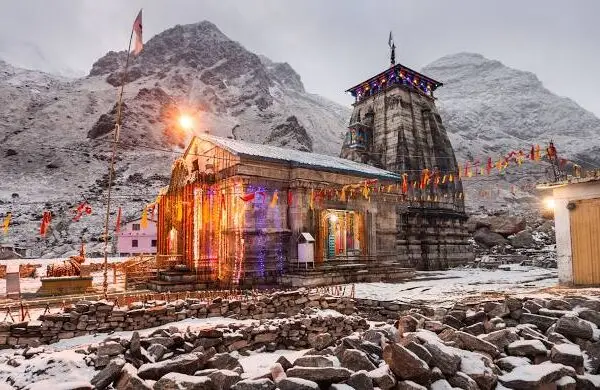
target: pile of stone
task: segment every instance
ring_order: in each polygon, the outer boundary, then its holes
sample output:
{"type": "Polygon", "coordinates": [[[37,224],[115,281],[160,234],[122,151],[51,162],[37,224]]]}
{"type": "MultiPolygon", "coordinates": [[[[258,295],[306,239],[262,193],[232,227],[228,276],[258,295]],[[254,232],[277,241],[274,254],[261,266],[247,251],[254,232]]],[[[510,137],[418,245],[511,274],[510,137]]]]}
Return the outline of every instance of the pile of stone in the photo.
{"type": "Polygon", "coordinates": [[[258,296],[245,300],[216,298],[208,302],[197,299],[179,299],[170,302],[160,301],[137,302],[125,307],[116,307],[112,301],[81,301],[57,313],[44,314],[36,320],[14,323],[0,322],[0,346],[5,345],[13,347],[20,346],[37,346],[75,337],[101,332],[140,330],[190,318],[225,317],[240,319],[270,319],[290,317],[310,308],[323,309],[332,309],[345,314],[355,313],[354,300],[348,297],[335,297],[324,294],[312,293],[304,288],[296,291],[278,292],[258,296]]]}

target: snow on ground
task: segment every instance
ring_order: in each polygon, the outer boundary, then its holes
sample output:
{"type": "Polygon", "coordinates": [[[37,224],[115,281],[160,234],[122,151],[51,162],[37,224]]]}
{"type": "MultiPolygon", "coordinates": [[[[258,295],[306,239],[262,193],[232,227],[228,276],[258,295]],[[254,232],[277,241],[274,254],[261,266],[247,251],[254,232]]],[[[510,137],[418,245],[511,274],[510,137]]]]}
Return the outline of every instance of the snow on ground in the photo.
{"type": "Polygon", "coordinates": [[[279,350],[272,352],[259,352],[253,353],[251,352],[249,356],[240,356],[239,361],[244,370],[244,374],[242,376],[245,378],[251,378],[260,376],[268,372],[270,367],[277,361],[280,356],[284,356],[292,363],[299,357],[305,354],[307,350],[279,350]]]}
{"type": "Polygon", "coordinates": [[[513,265],[503,269],[491,270],[472,268],[458,268],[445,271],[425,272],[417,272],[415,279],[402,283],[363,283],[355,284],[355,297],[360,298],[386,300],[440,302],[448,301],[489,292],[509,292],[513,294],[532,292],[542,288],[556,286],[558,282],[556,269],[547,269],[513,265]]]}
{"type": "MultiPolygon", "coordinates": [[[[0,265],[25,264],[37,265],[37,264],[41,265],[44,270],[46,266],[52,264],[61,262],[68,259],[66,256],[62,258],[53,258],[49,259],[39,258],[26,258],[18,259],[0,260],[0,265]]],[[[85,264],[99,264],[103,263],[104,259],[102,258],[86,258],[85,264]]],[[[123,262],[128,259],[126,257],[108,257],[107,259],[108,263],[112,263],[123,262]]]]}

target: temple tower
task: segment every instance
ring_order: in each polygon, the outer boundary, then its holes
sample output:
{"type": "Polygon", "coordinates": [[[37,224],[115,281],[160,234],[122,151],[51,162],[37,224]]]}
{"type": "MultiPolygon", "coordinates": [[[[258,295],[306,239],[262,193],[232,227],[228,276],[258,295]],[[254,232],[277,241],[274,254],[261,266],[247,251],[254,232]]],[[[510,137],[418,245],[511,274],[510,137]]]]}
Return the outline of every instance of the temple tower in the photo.
{"type": "Polygon", "coordinates": [[[397,208],[398,218],[396,247],[399,261],[422,270],[437,270],[469,262],[474,258],[468,242],[469,235],[464,225],[466,218],[462,189],[455,155],[435,104],[434,91],[443,84],[401,64],[395,64],[392,49],[392,65],[386,70],[347,90],[355,99],[354,108],[341,153],[341,157],[379,167],[403,175],[404,179],[398,186],[403,194],[397,208]]]}

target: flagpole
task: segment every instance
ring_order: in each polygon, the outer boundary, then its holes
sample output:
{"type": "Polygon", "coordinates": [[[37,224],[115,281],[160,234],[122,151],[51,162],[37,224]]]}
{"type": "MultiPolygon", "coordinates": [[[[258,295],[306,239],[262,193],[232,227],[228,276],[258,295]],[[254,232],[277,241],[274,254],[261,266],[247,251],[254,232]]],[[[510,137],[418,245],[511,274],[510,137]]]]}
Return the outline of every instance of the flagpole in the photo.
{"type": "Polygon", "coordinates": [[[108,293],[108,259],[107,261],[108,251],[109,221],[113,173],[121,124],[122,114],[122,106],[123,96],[131,50],[131,46],[134,30],[134,25],[132,27],[127,53],[125,68],[122,77],[121,87],[117,105],[117,113],[115,129],[113,139],[112,151],[108,174],[108,188],[104,235],[104,251],[103,274],[103,295],[106,300],[108,293]]]}

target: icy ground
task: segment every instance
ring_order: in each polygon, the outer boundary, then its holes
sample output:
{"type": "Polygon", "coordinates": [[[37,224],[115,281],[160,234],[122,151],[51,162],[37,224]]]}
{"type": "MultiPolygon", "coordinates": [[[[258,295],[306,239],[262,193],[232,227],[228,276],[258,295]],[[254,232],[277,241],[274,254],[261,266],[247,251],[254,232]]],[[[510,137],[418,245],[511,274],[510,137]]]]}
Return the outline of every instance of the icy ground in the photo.
{"type": "Polygon", "coordinates": [[[475,268],[460,268],[437,272],[417,272],[415,279],[402,283],[363,283],[355,284],[355,297],[360,298],[386,300],[435,302],[441,304],[445,302],[455,301],[459,298],[494,293],[510,292],[511,294],[530,293],[548,287],[553,287],[558,284],[557,273],[556,269],[549,269],[511,265],[502,269],[490,270],[475,268]]]}

